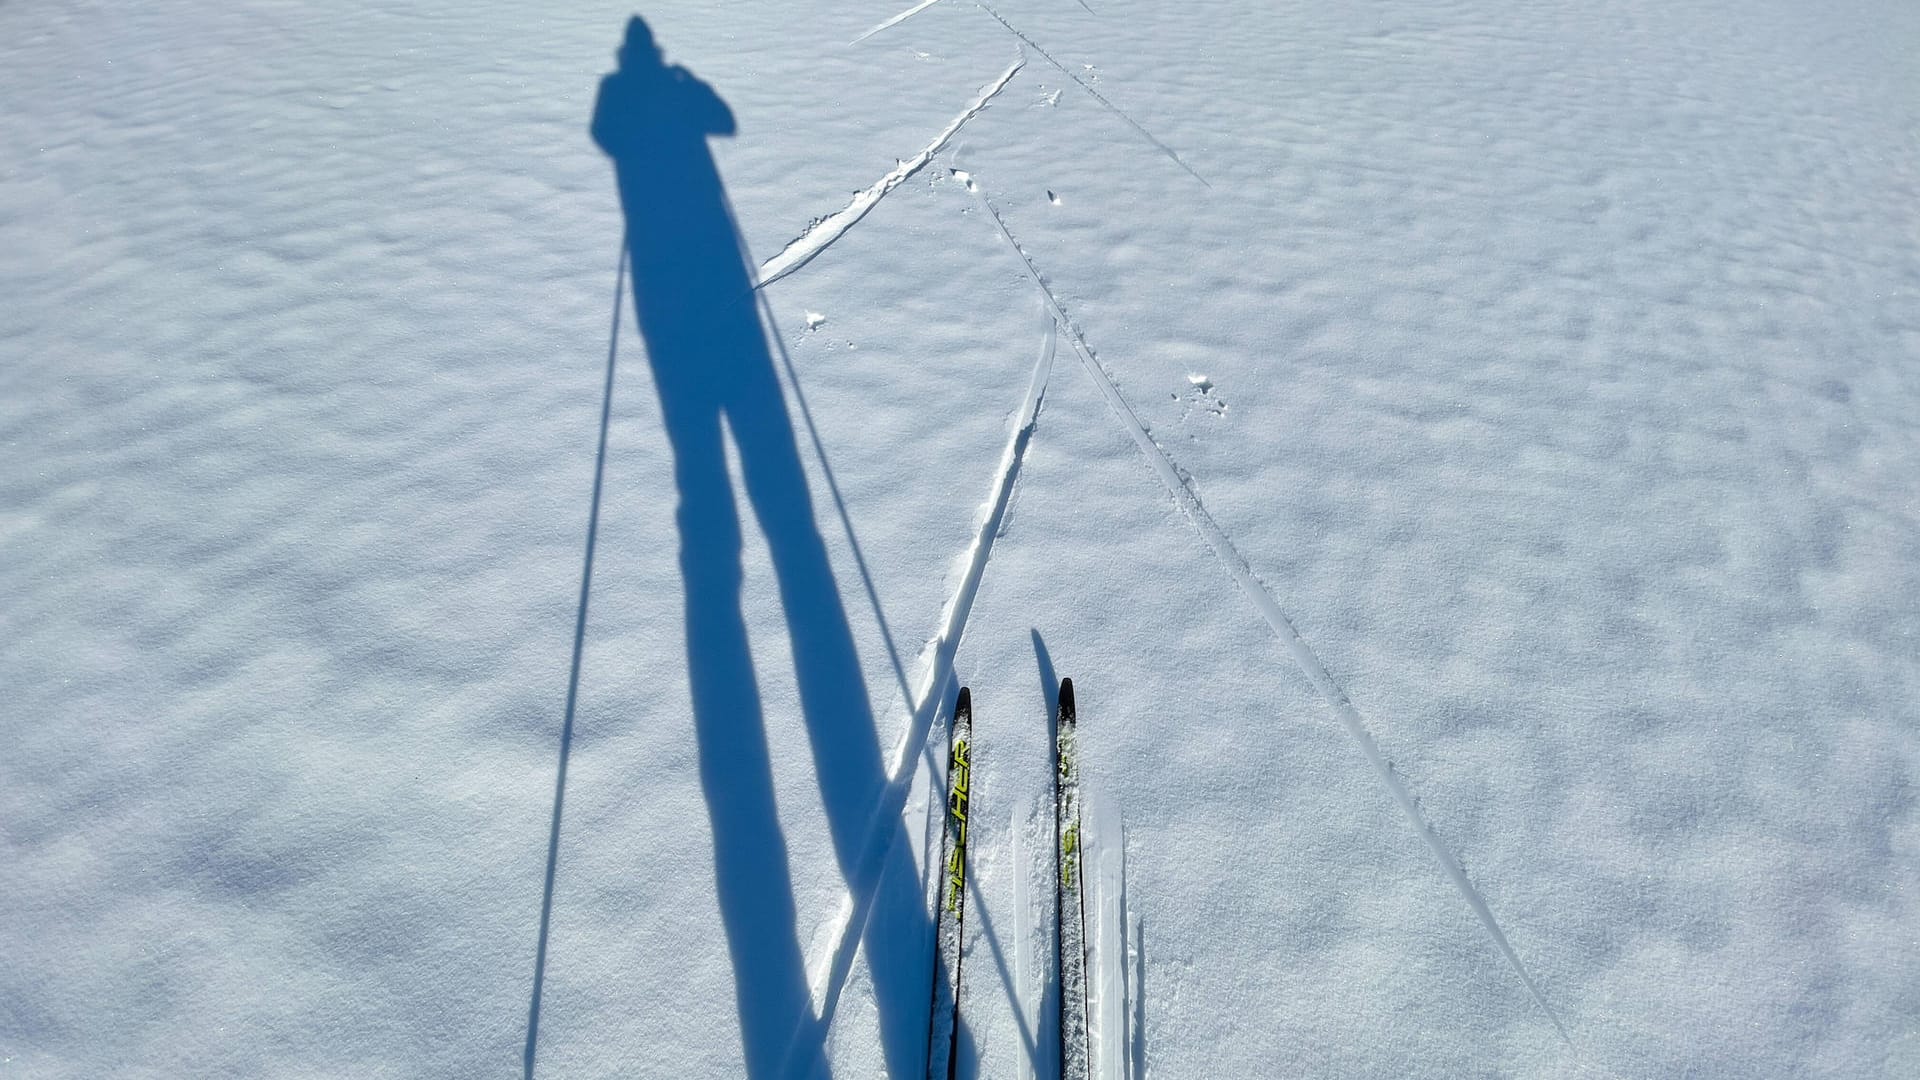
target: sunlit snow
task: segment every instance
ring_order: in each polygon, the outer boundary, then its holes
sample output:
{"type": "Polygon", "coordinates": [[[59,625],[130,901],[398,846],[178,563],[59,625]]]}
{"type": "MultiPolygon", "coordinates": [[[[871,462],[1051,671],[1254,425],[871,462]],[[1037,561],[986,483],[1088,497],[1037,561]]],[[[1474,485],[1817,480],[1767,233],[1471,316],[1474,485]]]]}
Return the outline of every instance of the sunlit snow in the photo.
{"type": "Polygon", "coordinates": [[[1909,3],[1254,3],[1041,0],[607,4],[15,3],[0,6],[0,1078],[924,1076],[946,709],[970,686],[974,736],[959,1075],[1058,1076],[1050,708],[1060,677],[1074,680],[1087,824],[1093,1056],[1100,1077],[1920,1077],[1920,9],[1909,3]]]}

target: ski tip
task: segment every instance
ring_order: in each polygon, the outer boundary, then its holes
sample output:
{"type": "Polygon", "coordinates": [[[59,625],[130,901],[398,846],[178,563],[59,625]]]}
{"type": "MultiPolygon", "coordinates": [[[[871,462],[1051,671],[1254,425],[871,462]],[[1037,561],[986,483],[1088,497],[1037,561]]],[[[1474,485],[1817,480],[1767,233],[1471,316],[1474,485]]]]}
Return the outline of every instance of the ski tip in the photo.
{"type": "Polygon", "coordinates": [[[959,690],[955,708],[955,715],[970,713],[970,689],[963,685],[959,690]]]}
{"type": "Polygon", "coordinates": [[[1075,704],[1073,683],[1070,677],[1061,678],[1058,693],[1058,708],[1065,713],[1072,714],[1075,710],[1075,704]]]}

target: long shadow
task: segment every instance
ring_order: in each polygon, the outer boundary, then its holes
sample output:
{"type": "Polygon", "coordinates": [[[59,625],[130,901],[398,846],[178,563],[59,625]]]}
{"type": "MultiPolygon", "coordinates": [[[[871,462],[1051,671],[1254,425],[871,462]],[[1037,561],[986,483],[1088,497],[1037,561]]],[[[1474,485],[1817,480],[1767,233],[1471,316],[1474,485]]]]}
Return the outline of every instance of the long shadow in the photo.
{"type": "MultiPolygon", "coordinates": [[[[707,139],[735,134],[735,118],[718,93],[682,67],[665,62],[646,23],[637,16],[628,22],[617,69],[601,81],[590,134],[613,161],[625,222],[626,259],[635,311],[673,454],[688,670],[700,774],[715,846],[715,892],[731,958],[747,1076],[828,1076],[824,1031],[812,1011],[785,839],[775,805],[774,771],[794,764],[771,754],[741,602],[743,537],[723,442],[734,444],[746,495],[771,553],[788,629],[800,702],[837,867],[800,868],[805,873],[838,873],[854,887],[874,888],[872,912],[862,942],[877,998],[885,1066],[895,1078],[924,1074],[932,975],[931,924],[909,847],[895,843],[876,882],[861,887],[855,875],[869,821],[888,783],[878,733],[849,624],[818,527],[782,390],[757,314],[750,270],[707,139]]],[[[532,1075],[565,771],[588,588],[584,575],[571,683],[525,1062],[532,1075]]],[[[600,496],[597,472],[586,573],[600,496]]]]}

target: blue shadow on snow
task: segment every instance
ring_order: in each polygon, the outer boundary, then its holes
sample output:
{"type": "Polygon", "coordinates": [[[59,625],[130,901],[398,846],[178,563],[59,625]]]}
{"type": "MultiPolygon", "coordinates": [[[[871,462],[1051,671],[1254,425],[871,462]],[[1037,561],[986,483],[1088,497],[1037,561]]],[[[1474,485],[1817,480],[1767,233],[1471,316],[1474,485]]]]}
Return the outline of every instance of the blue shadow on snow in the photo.
{"type": "MultiPolygon", "coordinates": [[[[885,1067],[894,1078],[925,1074],[932,977],[932,927],[910,851],[894,842],[879,873],[862,882],[860,860],[888,776],[849,621],[818,529],[792,426],[757,309],[752,275],[707,139],[735,135],[735,117],[714,90],[682,67],[665,63],[646,23],[636,16],[628,24],[617,70],[602,79],[591,123],[592,138],[613,161],[625,222],[625,249],[635,311],[673,453],[689,679],[700,773],[715,846],[716,897],[730,953],[747,1074],[753,1078],[826,1076],[825,1026],[812,1011],[785,841],[775,802],[774,770],[795,764],[770,752],[742,606],[742,531],[722,439],[732,439],[747,496],[770,550],[786,617],[804,720],[838,871],[851,888],[876,890],[862,943],[878,1004],[885,1067]]],[[[525,1060],[527,1077],[533,1073],[565,776],[601,489],[597,468],[558,783],[525,1060]]],[[[606,410],[603,404],[601,462],[605,455],[606,410]]],[[[610,346],[607,386],[611,396],[613,353],[610,346]]]]}

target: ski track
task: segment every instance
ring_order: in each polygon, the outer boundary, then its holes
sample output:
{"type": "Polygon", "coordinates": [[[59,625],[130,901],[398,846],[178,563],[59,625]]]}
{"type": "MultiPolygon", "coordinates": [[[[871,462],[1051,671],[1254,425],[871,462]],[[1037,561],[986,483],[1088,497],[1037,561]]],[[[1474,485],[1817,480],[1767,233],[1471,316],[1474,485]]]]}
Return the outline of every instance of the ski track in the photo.
{"type": "Polygon", "coordinates": [[[1532,978],[1487,904],[1454,855],[1427,820],[1414,797],[1381,749],[1361,715],[1223,530],[1216,524],[1180,470],[1137,417],[1025,249],[1021,246],[973,174],[964,181],[1044,295],[1056,319],[1115,418],[1120,422],[1185,516],[1201,534],[1303,672],[1327,702],[1527,990],[1567,1045],[1573,1045],[1569,1033],[1532,978]]]}
{"type": "Polygon", "coordinates": [[[1099,791],[1087,793],[1083,818],[1083,865],[1092,871],[1084,876],[1090,888],[1089,977],[1089,1018],[1092,1073],[1096,1077],[1120,1080],[1126,1076],[1127,1012],[1126,1008],[1125,859],[1125,828],[1110,798],[1099,791]]]}
{"type": "MultiPolygon", "coordinates": [[[[1020,985],[1016,967],[1020,960],[1016,952],[1015,966],[1010,966],[986,903],[986,899],[973,874],[969,874],[966,887],[972,895],[973,905],[971,909],[978,917],[978,924],[975,930],[980,940],[984,940],[995,961],[1002,985],[1015,1020],[1023,1051],[1021,1058],[1024,1066],[1029,1067],[1038,1053],[1037,1035],[1029,1025],[1018,992],[1020,985]]],[[[958,996],[964,999],[964,986],[958,996]]]]}
{"type": "Polygon", "coordinates": [[[923,0],[920,3],[870,28],[849,42],[849,46],[858,44],[870,37],[892,27],[931,6],[939,0],[923,0]]]}
{"type": "MultiPolygon", "coordinates": [[[[1206,187],[1211,188],[1211,183],[1181,158],[1179,154],[1054,57],[1032,39],[1011,24],[993,8],[981,0],[974,0],[975,6],[990,16],[1017,39],[1078,85],[1098,103],[1116,116],[1206,187]]],[[[880,23],[855,38],[849,44],[854,45],[909,18],[932,5],[938,0],[923,0],[923,2],[880,23]]],[[[1096,13],[1081,0],[1081,6],[1091,14],[1096,13]]],[[[790,272],[798,264],[781,272],[790,272]]]]}
{"type": "MultiPolygon", "coordinates": [[[[778,322],[764,291],[757,291],[765,334],[774,342],[781,358],[787,386],[801,415],[852,554],[894,674],[902,705],[910,705],[915,699],[890,625],[844,499],[800,382],[798,373],[778,327],[778,322]]],[[[927,838],[933,838],[943,823],[941,803],[930,797],[923,827],[927,838]]],[[[922,748],[930,775],[940,775],[941,767],[930,743],[922,748]]],[[[922,868],[920,885],[924,894],[930,887],[935,867],[928,860],[922,868]]],[[[750,265],[753,261],[743,238],[741,244],[750,265]]]]}
{"type": "Polygon", "coordinates": [[[898,162],[895,167],[863,191],[856,193],[846,207],[818,221],[759,267],[756,289],[764,288],[797,270],[822,252],[869,212],[892,190],[927,164],[966,123],[981,112],[1025,64],[1025,57],[1021,56],[995,80],[982,88],[978,96],[925,147],[912,157],[898,162]]]}
{"type": "MultiPolygon", "coordinates": [[[[1035,932],[1030,882],[1031,876],[1025,837],[1030,820],[1034,816],[1032,803],[1023,796],[1016,804],[1012,812],[1009,832],[1013,873],[1014,911],[1014,969],[1016,990],[1025,990],[1033,984],[1035,972],[1031,940],[1035,932]]],[[[1037,1040],[1030,1040],[1031,1053],[1016,1060],[1015,1080],[1033,1080],[1036,1068],[1040,1068],[1037,1040]]],[[[1012,1004],[1023,1038],[1036,1027],[1037,1021],[1030,1017],[1026,1003],[1016,992],[1012,1004]]]]}
{"type": "MultiPolygon", "coordinates": [[[[903,702],[912,700],[912,695],[894,636],[882,605],[862,546],[854,529],[834,472],[798,377],[798,373],[778,327],[778,322],[764,292],[758,294],[765,335],[775,343],[781,358],[786,380],[807,431],[854,559],[892,667],[903,702]]],[[[930,762],[934,759],[929,747],[928,756],[930,762]]]]}
{"type": "MultiPolygon", "coordinates": [[[[976,534],[965,556],[961,579],[947,604],[940,631],[923,654],[929,657],[908,725],[894,751],[890,779],[871,818],[857,870],[843,899],[837,924],[829,929],[825,955],[814,962],[813,991],[819,1029],[829,1029],[868,919],[880,869],[897,832],[914,777],[916,762],[947,699],[953,676],[953,661],[994,544],[1003,524],[1017,476],[1034,430],[1057,346],[1051,321],[1001,461],[976,534]]],[[[805,1018],[788,1053],[790,1073],[792,1051],[815,1019],[805,1018]]]]}
{"type": "Polygon", "coordinates": [[[1202,184],[1210,189],[1212,185],[1188,164],[1170,147],[1155,136],[1026,35],[1008,22],[993,8],[981,0],[974,0],[975,5],[998,22],[1009,32],[1088,93],[1093,99],[1135,130],[1139,134],[1202,184]]]}
{"type": "Polygon", "coordinates": [[[1131,1006],[1129,1029],[1128,1057],[1132,1080],[1146,1080],[1147,1073],[1145,1049],[1145,957],[1143,917],[1135,914],[1129,923],[1131,934],[1129,950],[1130,980],[1127,989],[1131,1006]]]}

